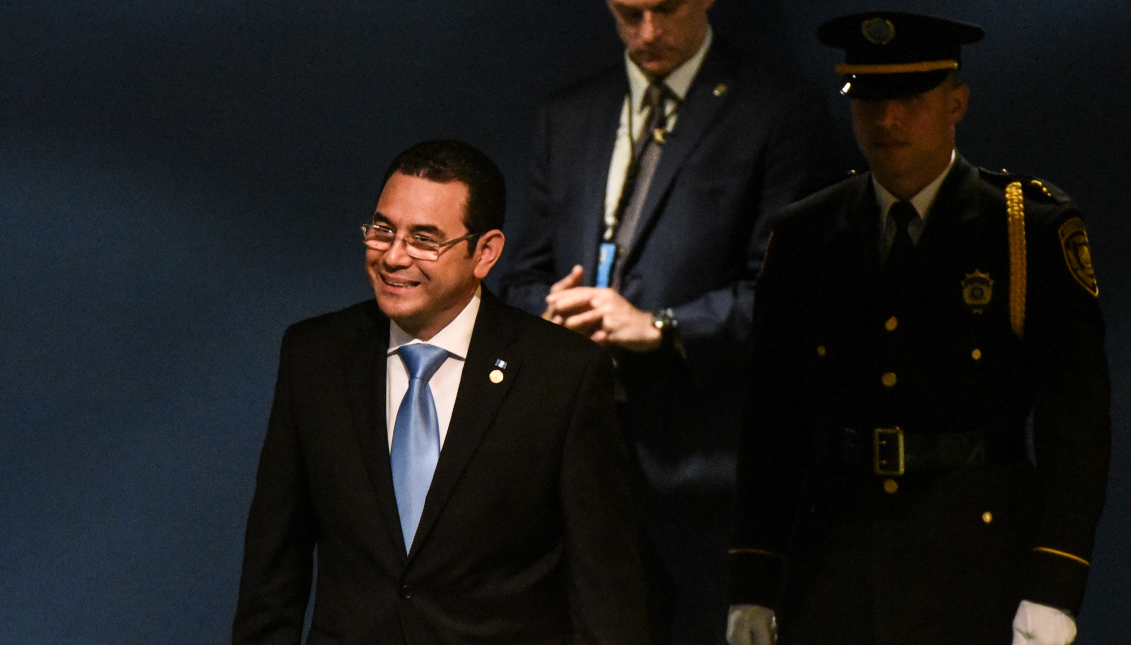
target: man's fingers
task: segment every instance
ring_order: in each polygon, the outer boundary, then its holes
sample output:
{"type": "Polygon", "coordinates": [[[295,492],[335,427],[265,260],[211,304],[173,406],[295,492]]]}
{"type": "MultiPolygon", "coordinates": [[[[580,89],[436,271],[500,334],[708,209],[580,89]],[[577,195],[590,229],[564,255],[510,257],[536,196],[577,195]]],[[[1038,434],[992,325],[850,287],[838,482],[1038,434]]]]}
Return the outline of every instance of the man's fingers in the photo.
{"type": "Polygon", "coordinates": [[[584,272],[580,265],[575,265],[567,275],[560,280],[551,285],[550,290],[551,294],[577,287],[580,283],[584,272]]]}
{"type": "Polygon", "coordinates": [[[546,300],[550,309],[557,313],[561,313],[567,316],[577,312],[592,309],[592,299],[597,289],[585,287],[577,287],[548,295],[546,300]]]}
{"type": "Polygon", "coordinates": [[[565,319],[563,324],[568,328],[576,331],[580,331],[588,327],[601,328],[603,317],[601,312],[596,310],[588,310],[577,314],[569,316],[565,319]]]}

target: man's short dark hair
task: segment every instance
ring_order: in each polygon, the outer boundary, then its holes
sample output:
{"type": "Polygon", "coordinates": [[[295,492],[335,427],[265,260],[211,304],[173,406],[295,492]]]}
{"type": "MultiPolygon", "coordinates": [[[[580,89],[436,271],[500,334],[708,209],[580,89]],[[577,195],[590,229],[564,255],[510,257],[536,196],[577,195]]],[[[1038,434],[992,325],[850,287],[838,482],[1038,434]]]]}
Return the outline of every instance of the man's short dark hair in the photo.
{"type": "MultiPolygon", "coordinates": [[[[505,179],[495,163],[481,151],[465,142],[457,140],[424,141],[403,151],[392,162],[384,176],[384,183],[396,172],[441,183],[456,181],[464,183],[468,188],[468,199],[463,223],[470,233],[484,233],[491,230],[503,228],[506,203],[505,179]]],[[[470,246],[474,250],[474,241],[470,246]]]]}

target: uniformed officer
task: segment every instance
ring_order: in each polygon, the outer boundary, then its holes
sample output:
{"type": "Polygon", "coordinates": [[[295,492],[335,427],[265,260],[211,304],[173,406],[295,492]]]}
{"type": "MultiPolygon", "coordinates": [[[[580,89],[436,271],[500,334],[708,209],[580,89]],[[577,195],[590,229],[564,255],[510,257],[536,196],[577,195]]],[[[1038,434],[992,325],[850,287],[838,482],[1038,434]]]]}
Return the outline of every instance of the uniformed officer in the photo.
{"type": "Polygon", "coordinates": [[[980,26],[898,12],[869,12],[832,19],[817,31],[821,43],[845,50],[843,93],[849,98],[855,136],[871,168],[794,205],[772,238],[755,300],[755,379],[739,465],[739,524],[731,561],[729,640],[733,643],[769,643],[779,620],[782,644],[998,644],[1013,643],[1065,645],[1074,639],[1097,523],[1103,505],[1110,443],[1110,386],[1103,342],[1103,323],[1084,224],[1076,207],[1060,189],[1035,179],[974,168],[954,151],[955,127],[965,113],[970,89],[957,78],[961,46],[982,39],[980,26]]]}

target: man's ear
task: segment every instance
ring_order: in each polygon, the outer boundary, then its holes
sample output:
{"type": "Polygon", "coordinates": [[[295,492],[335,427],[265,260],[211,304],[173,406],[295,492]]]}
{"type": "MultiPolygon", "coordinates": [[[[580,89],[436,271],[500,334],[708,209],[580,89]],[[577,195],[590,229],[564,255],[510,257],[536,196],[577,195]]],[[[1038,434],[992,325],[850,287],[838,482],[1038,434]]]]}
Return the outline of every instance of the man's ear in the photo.
{"type": "Polygon", "coordinates": [[[480,236],[476,249],[474,274],[480,281],[485,278],[501,256],[505,243],[505,237],[502,231],[496,229],[487,232],[480,236]]]}
{"type": "Polygon", "coordinates": [[[951,91],[950,99],[951,103],[950,106],[951,120],[952,124],[956,124],[961,121],[965,114],[968,106],[969,94],[969,86],[964,83],[954,87],[951,91]]]}

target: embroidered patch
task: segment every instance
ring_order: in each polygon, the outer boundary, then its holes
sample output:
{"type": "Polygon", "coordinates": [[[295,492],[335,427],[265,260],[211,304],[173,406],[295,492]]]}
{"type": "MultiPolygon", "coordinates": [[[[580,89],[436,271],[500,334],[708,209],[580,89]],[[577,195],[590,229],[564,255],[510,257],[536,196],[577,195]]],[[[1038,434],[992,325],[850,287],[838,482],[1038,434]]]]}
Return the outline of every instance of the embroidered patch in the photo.
{"type": "Polygon", "coordinates": [[[1058,231],[1063,252],[1069,270],[1074,279],[1090,293],[1094,296],[1098,296],[1098,287],[1091,260],[1089,246],[1083,221],[1077,217],[1069,220],[1060,226],[1058,231]]]}
{"type": "Polygon", "coordinates": [[[973,313],[981,314],[992,298],[992,287],[994,282],[988,275],[976,269],[973,274],[967,274],[962,283],[964,301],[973,313]]]}

